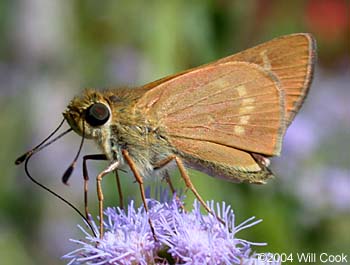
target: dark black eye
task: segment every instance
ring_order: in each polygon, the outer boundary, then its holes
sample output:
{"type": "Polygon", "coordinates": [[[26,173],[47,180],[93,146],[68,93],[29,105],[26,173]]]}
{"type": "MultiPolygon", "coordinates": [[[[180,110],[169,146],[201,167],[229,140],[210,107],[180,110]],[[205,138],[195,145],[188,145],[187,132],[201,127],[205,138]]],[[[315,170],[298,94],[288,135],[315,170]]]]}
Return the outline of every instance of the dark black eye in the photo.
{"type": "Polygon", "coordinates": [[[95,103],[88,108],[86,112],[86,122],[92,126],[99,126],[105,124],[108,120],[110,116],[110,114],[109,110],[106,105],[105,105],[101,103],[95,103]]]}

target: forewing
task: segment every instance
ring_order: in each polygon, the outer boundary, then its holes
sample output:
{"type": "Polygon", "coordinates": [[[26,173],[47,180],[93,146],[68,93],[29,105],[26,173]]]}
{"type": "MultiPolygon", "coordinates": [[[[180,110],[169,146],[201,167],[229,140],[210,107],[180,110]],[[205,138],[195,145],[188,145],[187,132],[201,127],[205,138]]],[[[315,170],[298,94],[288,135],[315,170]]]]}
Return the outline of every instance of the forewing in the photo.
{"type": "MultiPolygon", "coordinates": [[[[316,43],[314,39],[310,34],[301,33],[282,36],[254,47],[233,55],[208,64],[205,66],[211,66],[228,62],[241,61],[255,63],[273,72],[277,76],[281,83],[281,87],[284,91],[285,97],[285,115],[286,125],[289,126],[294,117],[299,110],[308,92],[312,79],[316,57],[316,43]]],[[[159,85],[164,82],[202,67],[202,66],[157,80],[144,86],[144,88],[151,89],[159,85]]]]}
{"type": "Polygon", "coordinates": [[[270,41],[217,61],[216,63],[220,63],[234,61],[244,61],[258,64],[271,71],[276,74],[281,83],[281,86],[284,91],[285,97],[286,119],[287,127],[290,124],[301,107],[304,100],[308,92],[312,79],[316,55],[316,44],[314,38],[309,34],[293,34],[274,39],[270,41]]]}
{"type": "Polygon", "coordinates": [[[281,143],[284,131],[284,99],[283,94],[279,87],[279,81],[273,73],[257,65],[243,62],[230,62],[204,67],[184,74],[162,83],[145,93],[137,104],[137,108],[141,109],[147,118],[158,124],[166,134],[169,140],[191,139],[215,143],[248,151],[269,155],[278,155],[281,148],[281,143]]]}

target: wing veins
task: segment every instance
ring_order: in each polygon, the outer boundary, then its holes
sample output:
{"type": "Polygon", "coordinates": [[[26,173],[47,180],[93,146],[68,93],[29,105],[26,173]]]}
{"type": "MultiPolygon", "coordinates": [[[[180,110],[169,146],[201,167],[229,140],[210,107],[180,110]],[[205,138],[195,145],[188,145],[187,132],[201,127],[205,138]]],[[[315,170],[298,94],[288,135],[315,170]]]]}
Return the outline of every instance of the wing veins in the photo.
{"type": "MultiPolygon", "coordinates": [[[[272,94],[273,94],[273,92],[257,94],[253,95],[245,96],[239,96],[226,101],[215,102],[210,104],[197,104],[199,103],[206,100],[210,97],[212,97],[232,87],[229,85],[227,85],[214,93],[201,98],[194,102],[184,107],[185,108],[178,109],[175,111],[167,114],[167,117],[174,115],[179,112],[190,108],[196,105],[199,106],[207,106],[214,105],[226,102],[234,101],[238,101],[244,99],[252,98],[265,95],[272,94]]],[[[245,85],[249,83],[257,80],[259,78],[255,78],[255,79],[250,80],[238,84],[231,88],[233,89],[240,86],[245,85]]],[[[220,78],[220,77],[212,81],[205,83],[205,85],[207,85],[212,82],[214,82],[220,78]]],[[[260,87],[262,88],[266,88],[272,85],[270,84],[260,87]]],[[[187,93],[182,93],[182,95],[183,95],[187,93]]],[[[230,72],[226,74],[229,74],[233,71],[230,72]]],[[[186,90],[184,90],[188,92],[190,91],[186,90]]],[[[221,77],[224,76],[223,74],[221,77]]]]}

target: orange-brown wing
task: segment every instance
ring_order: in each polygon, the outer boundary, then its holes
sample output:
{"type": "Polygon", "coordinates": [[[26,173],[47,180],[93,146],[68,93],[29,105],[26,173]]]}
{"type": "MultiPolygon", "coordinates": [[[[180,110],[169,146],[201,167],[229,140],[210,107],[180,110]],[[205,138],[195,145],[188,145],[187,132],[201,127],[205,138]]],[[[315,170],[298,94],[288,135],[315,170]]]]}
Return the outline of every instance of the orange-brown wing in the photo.
{"type": "Polygon", "coordinates": [[[311,34],[293,34],[291,35],[283,36],[228,57],[222,59],[216,62],[221,63],[231,61],[244,61],[258,64],[271,71],[276,74],[281,83],[281,86],[284,91],[285,97],[286,119],[286,126],[290,124],[301,107],[311,85],[316,57],[316,43],[311,34]]]}
{"type": "MultiPolygon", "coordinates": [[[[255,63],[274,73],[279,79],[286,98],[285,100],[286,116],[286,125],[289,126],[297,112],[299,111],[306,96],[312,80],[316,55],[316,43],[312,35],[305,33],[298,33],[284,36],[277,38],[241,52],[208,64],[205,66],[211,66],[227,62],[242,61],[255,63]]],[[[157,80],[144,86],[149,89],[153,88],[164,82],[202,67],[201,66],[180,73],[157,80]]]]}
{"type": "Polygon", "coordinates": [[[278,155],[280,152],[282,139],[285,127],[284,122],[284,97],[277,78],[272,72],[254,64],[242,62],[228,62],[198,69],[179,76],[160,84],[147,92],[140,98],[136,107],[142,110],[146,117],[163,129],[170,140],[190,139],[215,143],[226,146],[232,147],[246,151],[259,153],[267,155],[278,155]]]}
{"type": "Polygon", "coordinates": [[[197,170],[204,172],[212,176],[234,182],[238,182],[247,181],[251,183],[257,183],[261,184],[266,182],[267,179],[273,177],[273,175],[267,168],[269,161],[267,158],[260,157],[260,163],[258,160],[259,156],[253,155],[247,152],[230,147],[214,143],[183,138],[179,139],[173,138],[172,142],[181,152],[182,156],[185,160],[186,165],[197,170]]]}

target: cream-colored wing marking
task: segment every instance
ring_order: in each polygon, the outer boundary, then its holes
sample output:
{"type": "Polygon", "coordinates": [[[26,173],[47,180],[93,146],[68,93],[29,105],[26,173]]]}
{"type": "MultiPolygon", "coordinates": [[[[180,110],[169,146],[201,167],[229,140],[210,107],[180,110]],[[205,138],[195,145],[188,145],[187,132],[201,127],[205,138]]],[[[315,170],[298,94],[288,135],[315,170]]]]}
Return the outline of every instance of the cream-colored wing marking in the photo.
{"type": "Polygon", "coordinates": [[[158,123],[166,133],[170,140],[190,139],[210,142],[250,152],[254,152],[269,155],[279,155],[281,148],[281,143],[285,128],[284,119],[284,96],[280,88],[279,81],[273,73],[258,65],[244,62],[230,62],[212,65],[194,70],[164,82],[145,93],[140,99],[136,106],[150,119],[156,119],[158,123]]]}

